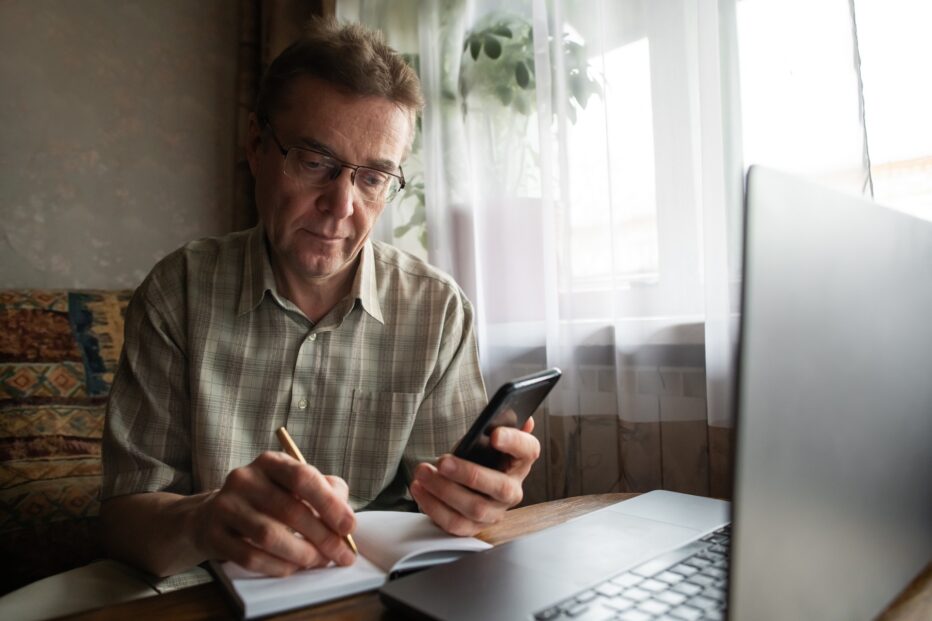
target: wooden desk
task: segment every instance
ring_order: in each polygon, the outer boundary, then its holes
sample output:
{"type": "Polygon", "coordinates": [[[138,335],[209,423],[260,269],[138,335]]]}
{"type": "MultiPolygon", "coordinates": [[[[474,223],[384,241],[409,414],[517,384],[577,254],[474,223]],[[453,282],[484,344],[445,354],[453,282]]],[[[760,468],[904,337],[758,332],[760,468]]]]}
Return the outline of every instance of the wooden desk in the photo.
{"type": "MultiPolygon", "coordinates": [[[[237,619],[236,612],[225,596],[220,585],[205,584],[159,596],[147,598],[72,616],[66,619],[87,621],[124,620],[142,621],[168,619],[180,621],[237,619]]],[[[480,533],[479,537],[493,544],[503,543],[519,536],[561,523],[571,518],[637,495],[633,494],[616,493],[569,498],[511,510],[502,522],[480,533]]],[[[312,619],[328,621],[390,621],[401,618],[385,608],[374,591],[269,618],[278,620],[312,619]]],[[[879,619],[883,621],[927,621],[932,618],[932,563],[917,577],[879,619]]]]}

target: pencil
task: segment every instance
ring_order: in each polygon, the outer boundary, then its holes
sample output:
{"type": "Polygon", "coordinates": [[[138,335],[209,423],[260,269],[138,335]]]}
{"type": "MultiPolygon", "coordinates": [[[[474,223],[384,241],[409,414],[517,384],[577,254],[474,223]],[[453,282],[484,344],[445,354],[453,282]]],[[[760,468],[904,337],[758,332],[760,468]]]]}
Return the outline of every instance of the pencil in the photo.
{"type": "MultiPolygon", "coordinates": [[[[306,460],[296,445],[285,427],[280,427],[277,431],[277,436],[284,451],[293,458],[299,461],[303,464],[307,464],[306,460]]],[[[347,534],[344,539],[351,549],[354,554],[358,556],[358,550],[354,541],[351,535],[347,534]]]]}

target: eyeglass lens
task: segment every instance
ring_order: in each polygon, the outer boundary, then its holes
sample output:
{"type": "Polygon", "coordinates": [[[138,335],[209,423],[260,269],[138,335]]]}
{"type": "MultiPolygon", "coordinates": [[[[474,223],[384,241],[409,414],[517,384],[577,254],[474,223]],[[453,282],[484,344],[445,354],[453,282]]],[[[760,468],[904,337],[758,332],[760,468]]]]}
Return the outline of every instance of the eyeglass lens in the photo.
{"type": "MultiPolygon", "coordinates": [[[[293,148],[288,151],[285,161],[285,172],[290,177],[312,187],[323,187],[338,177],[345,165],[333,158],[307,149],[293,148]]],[[[376,169],[360,166],[352,172],[354,189],[363,200],[377,202],[390,200],[399,188],[399,180],[394,176],[376,169]]]]}

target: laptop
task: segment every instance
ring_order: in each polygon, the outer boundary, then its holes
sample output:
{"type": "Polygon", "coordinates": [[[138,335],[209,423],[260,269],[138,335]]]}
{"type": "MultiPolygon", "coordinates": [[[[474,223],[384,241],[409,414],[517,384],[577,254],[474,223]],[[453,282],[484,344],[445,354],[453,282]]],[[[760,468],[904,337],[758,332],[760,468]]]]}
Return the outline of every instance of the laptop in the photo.
{"type": "Polygon", "coordinates": [[[388,606],[417,617],[462,620],[740,619],[866,619],[879,614],[932,557],[932,249],[932,223],[765,168],[753,167],[747,177],[743,295],[737,381],[734,507],[724,501],[663,491],[651,492],[458,561],[387,583],[379,593],[388,606]]]}

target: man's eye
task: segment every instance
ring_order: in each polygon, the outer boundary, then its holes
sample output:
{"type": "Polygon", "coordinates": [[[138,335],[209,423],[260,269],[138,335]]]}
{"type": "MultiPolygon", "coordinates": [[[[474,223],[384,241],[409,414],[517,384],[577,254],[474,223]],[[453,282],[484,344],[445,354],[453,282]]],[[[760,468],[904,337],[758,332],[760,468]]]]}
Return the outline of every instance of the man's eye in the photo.
{"type": "Polygon", "coordinates": [[[332,171],[336,166],[330,159],[324,156],[311,152],[295,150],[296,159],[299,170],[307,172],[311,172],[332,171]]]}
{"type": "Polygon", "coordinates": [[[326,167],[326,162],[321,158],[310,155],[299,158],[299,163],[302,168],[309,170],[317,170],[326,167]]]}
{"type": "Polygon", "coordinates": [[[359,178],[357,182],[360,181],[368,187],[375,188],[379,188],[387,183],[389,177],[387,174],[374,170],[370,170],[360,169],[358,175],[359,178]]]}

